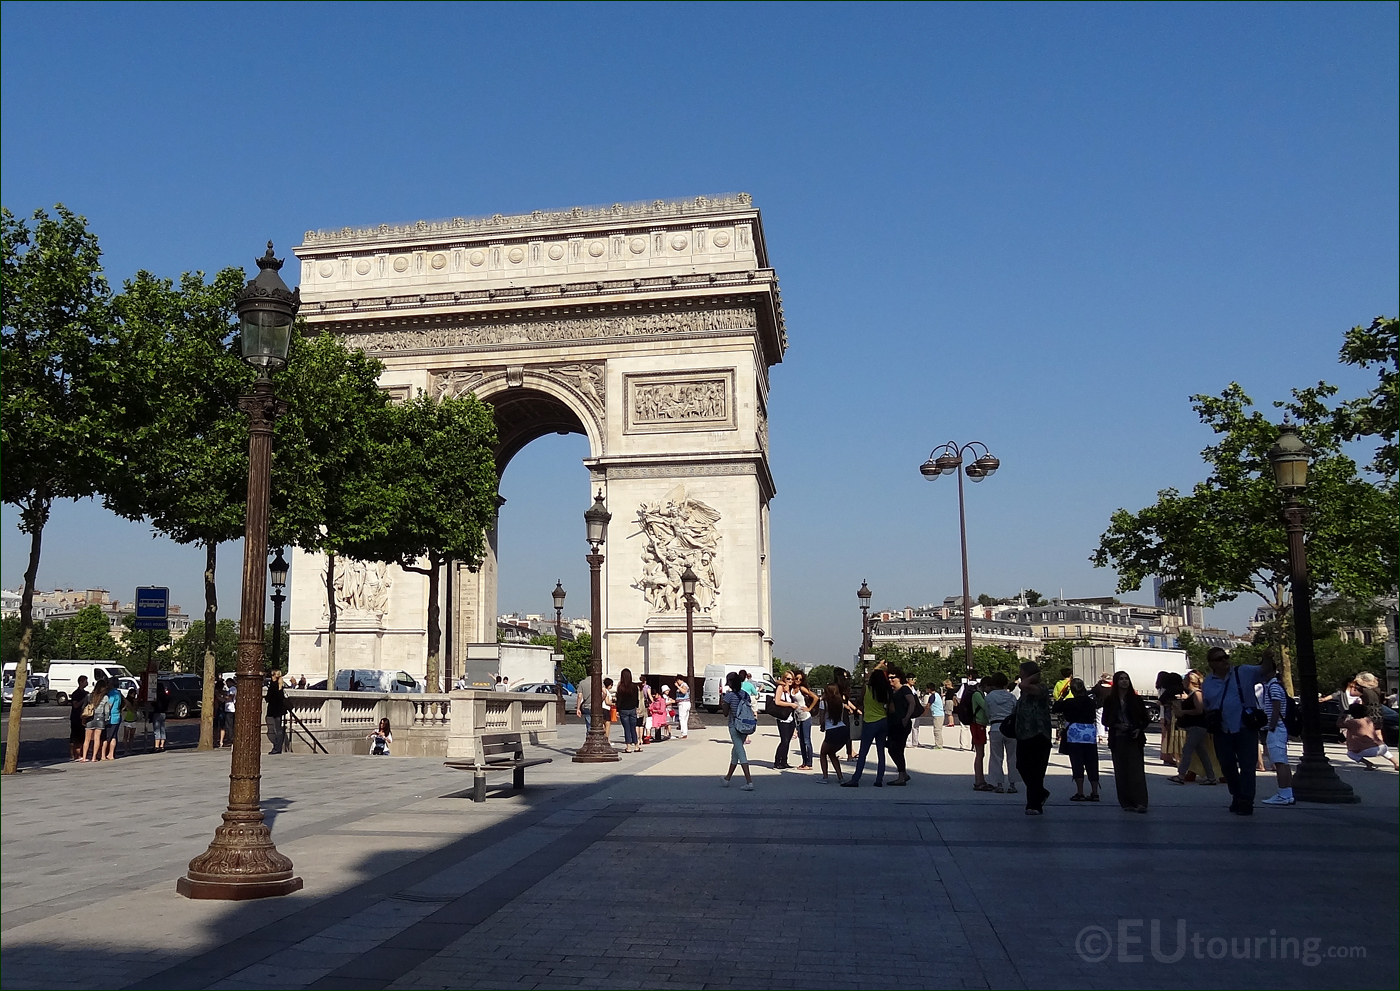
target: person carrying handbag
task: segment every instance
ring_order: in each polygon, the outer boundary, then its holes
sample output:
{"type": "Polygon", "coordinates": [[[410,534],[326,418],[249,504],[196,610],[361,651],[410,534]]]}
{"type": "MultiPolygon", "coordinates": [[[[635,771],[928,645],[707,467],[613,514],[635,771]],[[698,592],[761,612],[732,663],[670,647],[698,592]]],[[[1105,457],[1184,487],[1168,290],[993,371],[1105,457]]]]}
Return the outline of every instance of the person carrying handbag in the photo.
{"type": "Polygon", "coordinates": [[[1148,811],[1148,792],[1144,766],[1145,730],[1150,720],[1145,704],[1134,688],[1127,672],[1119,671],[1113,675],[1113,688],[1105,702],[1103,719],[1109,730],[1109,745],[1113,763],[1115,784],[1119,804],[1124,810],[1144,814],[1148,811]]]}

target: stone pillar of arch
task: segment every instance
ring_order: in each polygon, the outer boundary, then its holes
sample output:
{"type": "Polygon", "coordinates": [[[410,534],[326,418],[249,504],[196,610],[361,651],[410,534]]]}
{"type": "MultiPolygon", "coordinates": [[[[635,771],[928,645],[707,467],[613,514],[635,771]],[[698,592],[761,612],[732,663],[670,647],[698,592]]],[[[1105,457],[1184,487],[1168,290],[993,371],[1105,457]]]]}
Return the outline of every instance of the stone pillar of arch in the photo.
{"type": "MultiPolygon", "coordinates": [[[[769,263],[759,213],[746,194],[371,228],[308,232],[300,247],[302,311],[313,331],[327,330],[385,363],[380,385],[396,397],[473,393],[493,407],[500,436],[499,469],[531,441],[548,433],[578,433],[587,437],[590,490],[602,490],[613,518],[605,551],[603,644],[606,669],[670,675],[685,670],[685,615],[678,577],[688,564],[701,577],[695,621],[696,669],[723,661],[768,670],[772,651],[768,510],[775,491],[768,460],[769,369],[782,360],[786,339],[776,275],[769,263]]],[[[337,667],[400,667],[418,676],[426,665],[426,579],[391,567],[383,576],[358,570],[339,620],[337,667]]],[[[454,659],[465,656],[465,644],[495,642],[497,553],[494,531],[482,567],[449,575],[454,659]]],[[[324,558],[300,552],[293,569],[290,670],[325,670],[324,558]]]]}

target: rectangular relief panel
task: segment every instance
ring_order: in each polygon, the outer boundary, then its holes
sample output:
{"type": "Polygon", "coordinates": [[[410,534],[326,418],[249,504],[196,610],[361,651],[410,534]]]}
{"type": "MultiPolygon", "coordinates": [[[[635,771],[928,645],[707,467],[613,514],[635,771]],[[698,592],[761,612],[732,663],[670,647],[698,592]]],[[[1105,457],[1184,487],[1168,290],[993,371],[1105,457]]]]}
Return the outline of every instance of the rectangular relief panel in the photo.
{"type": "Polygon", "coordinates": [[[624,376],[626,407],[624,432],[632,434],[689,431],[736,430],[734,375],[733,369],[716,369],[657,374],[624,376]]]}

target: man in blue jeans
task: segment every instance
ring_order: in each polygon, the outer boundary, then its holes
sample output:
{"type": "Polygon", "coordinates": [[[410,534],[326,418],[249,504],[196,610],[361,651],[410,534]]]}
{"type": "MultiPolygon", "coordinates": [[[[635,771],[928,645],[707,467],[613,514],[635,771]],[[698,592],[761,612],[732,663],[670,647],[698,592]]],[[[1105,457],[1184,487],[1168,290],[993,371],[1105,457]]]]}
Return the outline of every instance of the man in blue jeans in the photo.
{"type": "Polygon", "coordinates": [[[1231,665],[1228,653],[1222,648],[1214,647],[1208,652],[1207,661],[1211,672],[1202,685],[1207,725],[1219,718],[1219,726],[1214,735],[1216,753],[1233,799],[1229,811],[1238,815],[1252,815],[1255,795],[1255,772],[1258,755],[1259,727],[1248,724],[1258,710],[1255,686],[1262,682],[1261,669],[1258,665],[1231,665]]]}

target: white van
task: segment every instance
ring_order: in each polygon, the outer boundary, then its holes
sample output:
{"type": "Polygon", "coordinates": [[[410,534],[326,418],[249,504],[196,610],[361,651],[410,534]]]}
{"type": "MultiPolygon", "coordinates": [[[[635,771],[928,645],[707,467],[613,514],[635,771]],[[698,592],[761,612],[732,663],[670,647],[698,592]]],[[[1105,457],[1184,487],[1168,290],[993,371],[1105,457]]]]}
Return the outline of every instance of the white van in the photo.
{"type": "Polygon", "coordinates": [[[89,691],[99,678],[125,678],[130,679],[134,677],[124,666],[111,661],[91,660],[52,660],[49,665],[48,674],[50,693],[55,702],[59,704],[66,704],[71,696],[78,688],[78,676],[85,675],[88,679],[89,691]]]}
{"type": "Polygon", "coordinates": [[[760,669],[754,670],[741,665],[731,664],[720,665],[713,664],[705,666],[701,697],[701,706],[710,713],[718,712],[720,699],[725,687],[725,680],[729,673],[744,670],[749,670],[749,680],[754,684],[758,693],[753,703],[755,713],[762,713],[769,697],[776,692],[776,685],[768,673],[760,669]]]}
{"type": "Polygon", "coordinates": [[[426,687],[407,672],[382,669],[337,669],[334,684],[334,690],[343,692],[353,690],[386,693],[423,693],[426,687]]]}

